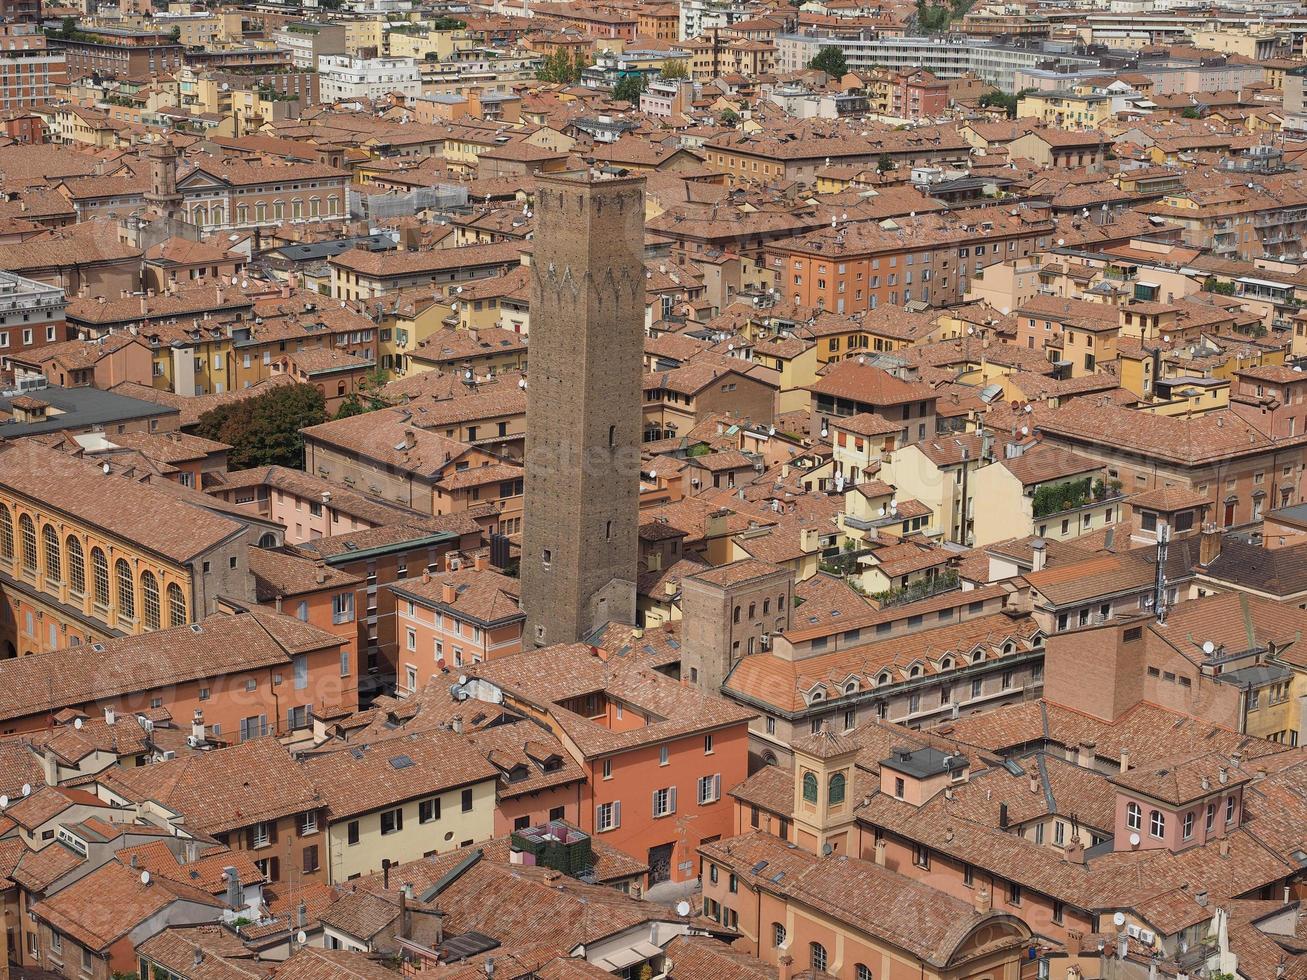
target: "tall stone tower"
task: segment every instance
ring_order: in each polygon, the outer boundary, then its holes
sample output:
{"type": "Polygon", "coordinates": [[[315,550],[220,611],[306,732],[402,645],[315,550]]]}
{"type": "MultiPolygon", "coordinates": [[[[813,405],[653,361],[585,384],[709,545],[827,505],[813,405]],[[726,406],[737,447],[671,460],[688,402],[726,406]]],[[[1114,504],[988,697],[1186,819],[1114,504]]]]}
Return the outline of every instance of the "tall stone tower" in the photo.
{"type": "Polygon", "coordinates": [[[183,197],[177,190],[176,182],[178,161],[178,152],[170,141],[166,139],[151,146],[147,153],[150,166],[151,187],[144,196],[145,201],[165,217],[176,217],[182,203],[183,197]]]}
{"type": "Polygon", "coordinates": [[[538,646],[575,641],[607,622],[634,624],[636,609],[644,303],[644,178],[579,179],[541,176],[537,178],[527,399],[526,484],[521,574],[528,641],[538,646]]]}

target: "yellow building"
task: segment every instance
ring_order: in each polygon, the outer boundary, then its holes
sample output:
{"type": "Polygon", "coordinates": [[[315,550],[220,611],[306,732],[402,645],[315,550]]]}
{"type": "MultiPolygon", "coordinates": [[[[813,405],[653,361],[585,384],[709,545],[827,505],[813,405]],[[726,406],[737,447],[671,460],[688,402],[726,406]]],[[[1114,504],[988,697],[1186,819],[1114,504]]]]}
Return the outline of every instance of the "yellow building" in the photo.
{"type": "Polygon", "coordinates": [[[1019,100],[1017,111],[1018,118],[1037,118],[1046,126],[1062,129],[1086,129],[1097,128],[1112,117],[1111,100],[1108,96],[1065,90],[1030,92],[1019,100]]]}
{"type": "Polygon", "coordinates": [[[379,365],[397,377],[403,377],[410,372],[409,359],[415,349],[433,334],[455,321],[455,310],[440,288],[402,290],[382,301],[386,304],[377,313],[379,365]]]}
{"type": "Polygon", "coordinates": [[[334,884],[381,870],[383,858],[399,864],[493,838],[497,781],[501,773],[462,735],[434,733],[417,740],[403,739],[362,748],[345,746],[341,750],[314,757],[309,762],[310,775],[328,810],[326,849],[328,880],[334,884]]]}
{"type": "Polygon", "coordinates": [[[411,57],[418,61],[451,61],[461,52],[469,51],[474,47],[475,39],[462,29],[432,29],[417,25],[390,25],[385,37],[391,57],[411,57]]]}
{"type": "Polygon", "coordinates": [[[384,47],[386,35],[386,23],[382,18],[344,21],[346,50],[348,54],[361,55],[370,49],[378,55],[384,54],[384,47]]]}

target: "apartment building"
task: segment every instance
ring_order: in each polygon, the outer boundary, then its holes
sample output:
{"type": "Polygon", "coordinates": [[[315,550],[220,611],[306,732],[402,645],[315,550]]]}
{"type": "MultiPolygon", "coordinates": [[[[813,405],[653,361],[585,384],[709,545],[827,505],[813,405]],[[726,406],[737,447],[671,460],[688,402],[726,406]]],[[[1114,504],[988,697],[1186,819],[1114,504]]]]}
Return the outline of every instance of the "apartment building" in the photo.
{"type": "Polygon", "coordinates": [[[347,213],[346,190],[350,175],[334,167],[305,163],[252,163],[229,159],[219,161],[201,159],[190,169],[178,176],[176,186],[187,218],[206,232],[286,222],[298,223],[338,219],[347,213]]]}
{"type": "Polygon", "coordinates": [[[525,613],[521,610],[519,582],[491,569],[486,558],[479,558],[471,567],[435,574],[424,571],[420,577],[395,582],[388,588],[394,599],[399,670],[397,694],[412,695],[426,687],[429,682],[460,671],[466,666],[521,652],[525,613]]]}
{"type": "Polygon", "coordinates": [[[942,215],[931,214],[843,224],[766,245],[766,263],[776,275],[776,288],[794,304],[841,313],[856,313],[887,304],[895,307],[915,302],[938,306],[957,304],[966,293],[970,280],[987,266],[1009,259],[1028,256],[1048,245],[1055,226],[1046,213],[1024,208],[985,208],[942,215]]]}
{"type": "Polygon", "coordinates": [[[68,79],[73,80],[89,77],[105,77],[123,80],[144,81],[163,73],[176,72],[182,65],[184,47],[167,33],[151,30],[139,30],[123,27],[98,27],[93,30],[81,30],[72,37],[54,38],[55,47],[63,52],[67,65],[68,79]]]}
{"type": "Polygon", "coordinates": [[[46,38],[35,24],[0,24],[0,110],[9,111],[49,104],[53,100],[56,87],[67,83],[67,64],[63,53],[49,46],[46,38]]]}
{"type": "Polygon", "coordinates": [[[65,318],[66,298],[64,289],[8,272],[0,271],[0,358],[31,356],[39,356],[40,351],[48,345],[58,344],[71,338],[65,318]]]}
{"type": "Polygon", "coordinates": [[[586,774],[579,807],[580,828],[649,866],[648,883],[692,880],[699,874],[694,849],[701,842],[731,833],[732,811],[722,791],[743,779],[747,771],[747,723],[753,711],[704,696],[649,668],[601,658],[586,644],[552,646],[482,663],[466,670],[469,680],[457,688],[472,697],[502,704],[541,725],[562,740],[586,774]]]}
{"type": "Polygon", "coordinates": [[[521,263],[521,247],[517,242],[506,242],[413,252],[379,252],[357,249],[332,257],[328,262],[332,272],[332,296],[338,299],[359,300],[379,298],[403,289],[440,284],[458,283],[503,274],[521,263]]]}
{"type": "Polygon", "coordinates": [[[191,624],[142,635],[69,646],[37,656],[0,661],[5,701],[0,708],[0,734],[21,734],[45,730],[50,716],[69,707],[111,721],[117,715],[165,710],[171,718],[186,720],[200,712],[210,737],[223,744],[307,728],[316,712],[338,711],[342,706],[341,639],[291,617],[254,606],[241,614],[216,614],[191,624]]]}
{"type": "Polygon", "coordinates": [[[323,55],[318,58],[320,99],[328,103],[359,99],[380,101],[394,94],[412,100],[421,94],[422,84],[417,64],[413,58],[399,57],[361,57],[353,55],[323,55]]]}

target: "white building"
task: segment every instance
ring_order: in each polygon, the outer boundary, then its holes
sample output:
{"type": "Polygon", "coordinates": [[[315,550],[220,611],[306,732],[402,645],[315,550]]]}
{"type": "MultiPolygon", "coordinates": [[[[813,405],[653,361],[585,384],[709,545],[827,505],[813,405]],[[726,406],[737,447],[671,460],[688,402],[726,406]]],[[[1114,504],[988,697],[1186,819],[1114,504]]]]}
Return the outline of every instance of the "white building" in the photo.
{"type": "Polygon", "coordinates": [[[361,58],[348,55],[328,55],[319,57],[319,81],[321,102],[328,103],[364,98],[379,100],[392,93],[398,93],[409,99],[419,97],[422,89],[420,74],[415,60],[411,58],[361,58]]]}
{"type": "Polygon", "coordinates": [[[727,27],[758,14],[759,8],[746,0],[679,0],[679,39],[684,40],[699,37],[715,28],[727,27]]]}

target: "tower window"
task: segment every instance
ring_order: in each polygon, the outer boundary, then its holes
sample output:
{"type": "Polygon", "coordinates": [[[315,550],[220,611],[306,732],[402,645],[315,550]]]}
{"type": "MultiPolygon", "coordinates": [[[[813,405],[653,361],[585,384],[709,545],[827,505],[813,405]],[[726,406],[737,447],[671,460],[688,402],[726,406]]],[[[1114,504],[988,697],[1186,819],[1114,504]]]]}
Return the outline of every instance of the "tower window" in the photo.
{"type": "Polygon", "coordinates": [[[551,566],[552,560],[552,549],[543,549],[542,556],[542,563],[547,568],[551,566]]]}
{"type": "Polygon", "coordinates": [[[612,539],[612,520],[607,520],[605,527],[606,540],[611,541],[612,539]]]}
{"type": "Polygon", "coordinates": [[[608,443],[609,447],[615,446],[615,435],[616,429],[615,425],[610,425],[608,432],[608,443]]]}

